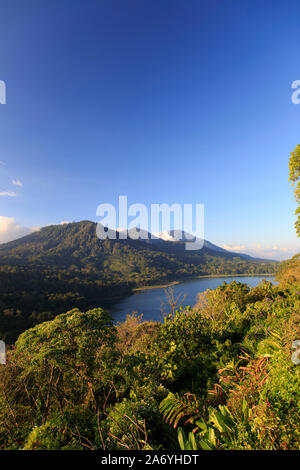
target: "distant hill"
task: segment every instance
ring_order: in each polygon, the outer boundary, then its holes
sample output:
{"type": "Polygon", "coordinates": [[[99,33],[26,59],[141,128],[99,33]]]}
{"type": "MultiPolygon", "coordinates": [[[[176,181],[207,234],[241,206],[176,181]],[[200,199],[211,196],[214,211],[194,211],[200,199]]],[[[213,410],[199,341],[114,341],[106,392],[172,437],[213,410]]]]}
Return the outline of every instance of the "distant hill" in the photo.
{"type": "Polygon", "coordinates": [[[132,288],[204,275],[221,275],[274,273],[277,263],[257,260],[247,256],[229,252],[206,241],[200,251],[186,251],[184,242],[165,241],[160,238],[143,240],[120,239],[120,232],[116,232],[116,239],[99,240],[96,234],[96,224],[87,220],[82,222],[48,226],[17,240],[0,245],[0,336],[8,332],[13,336],[27,327],[74,307],[85,308],[103,304],[106,298],[120,296],[131,292],[132,288]]]}

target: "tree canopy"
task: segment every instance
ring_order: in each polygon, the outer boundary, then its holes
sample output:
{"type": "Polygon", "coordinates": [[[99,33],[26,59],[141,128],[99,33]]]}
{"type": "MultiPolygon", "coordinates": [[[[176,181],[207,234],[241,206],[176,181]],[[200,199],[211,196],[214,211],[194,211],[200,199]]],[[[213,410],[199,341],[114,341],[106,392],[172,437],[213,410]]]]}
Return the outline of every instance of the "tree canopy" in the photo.
{"type": "Polygon", "coordinates": [[[289,179],[295,187],[294,192],[296,201],[298,206],[295,212],[297,219],[295,223],[296,232],[298,237],[300,237],[300,145],[297,145],[294,150],[291,154],[289,162],[289,179]]]}

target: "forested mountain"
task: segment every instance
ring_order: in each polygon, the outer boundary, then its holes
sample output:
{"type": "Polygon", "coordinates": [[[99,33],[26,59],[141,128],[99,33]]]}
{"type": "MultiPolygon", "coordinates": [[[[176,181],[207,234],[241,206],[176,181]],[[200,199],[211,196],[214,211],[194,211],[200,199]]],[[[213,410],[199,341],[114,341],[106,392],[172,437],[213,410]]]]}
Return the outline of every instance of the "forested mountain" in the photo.
{"type": "Polygon", "coordinates": [[[15,241],[0,245],[0,336],[8,341],[14,339],[18,333],[35,324],[54,317],[58,313],[74,307],[83,308],[102,306],[104,299],[124,295],[136,287],[202,275],[239,274],[258,274],[275,272],[276,263],[257,260],[232,253],[205,242],[203,249],[198,251],[185,251],[183,242],[170,242],[159,239],[147,240],[118,239],[119,233],[115,240],[99,240],[96,234],[96,224],[89,221],[49,226],[15,241]]]}
{"type": "MultiPolygon", "coordinates": [[[[96,234],[96,223],[88,221],[82,221],[67,224],[47,226],[31,234],[11,242],[0,245],[0,263],[12,265],[44,265],[56,267],[96,269],[102,271],[104,267],[107,275],[108,270],[122,274],[123,269],[117,270],[113,263],[120,257],[127,256],[127,263],[135,255],[139,255],[139,259],[133,259],[138,264],[131,263],[130,271],[134,272],[135,268],[139,266],[142,259],[150,266],[154,264],[149,261],[157,256],[168,257],[171,263],[177,263],[179,269],[182,262],[187,265],[196,266],[200,269],[199,274],[210,274],[212,270],[205,264],[213,257],[217,257],[219,262],[239,259],[244,260],[258,261],[257,266],[272,267],[272,261],[255,259],[247,255],[230,252],[205,240],[202,250],[185,251],[185,241],[167,241],[158,238],[143,240],[121,239],[118,231],[115,239],[100,240],[96,234]],[[177,259],[170,258],[176,254],[177,259]]],[[[146,273],[141,273],[142,269],[137,269],[144,279],[146,273]]],[[[221,274],[224,267],[229,269],[229,266],[220,266],[221,274]]],[[[236,273],[240,272],[237,267],[236,273]]],[[[159,275],[165,277],[164,273],[159,275]]]]}

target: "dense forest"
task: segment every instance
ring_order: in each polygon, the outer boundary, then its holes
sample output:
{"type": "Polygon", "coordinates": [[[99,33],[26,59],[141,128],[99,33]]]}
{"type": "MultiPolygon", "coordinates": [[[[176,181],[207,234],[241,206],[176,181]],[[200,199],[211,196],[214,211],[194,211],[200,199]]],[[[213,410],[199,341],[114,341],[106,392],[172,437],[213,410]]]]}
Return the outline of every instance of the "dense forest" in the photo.
{"type": "Polygon", "coordinates": [[[11,343],[23,331],[43,321],[53,319],[57,314],[75,308],[86,309],[105,306],[107,299],[121,296],[131,292],[133,288],[187,278],[192,276],[229,274],[257,274],[274,273],[277,263],[260,260],[226,251],[206,242],[202,250],[196,251],[186,251],[182,242],[166,242],[162,240],[108,240],[99,240],[96,235],[96,224],[88,221],[81,222],[45,227],[39,231],[15,241],[0,246],[0,337],[11,343]]]}

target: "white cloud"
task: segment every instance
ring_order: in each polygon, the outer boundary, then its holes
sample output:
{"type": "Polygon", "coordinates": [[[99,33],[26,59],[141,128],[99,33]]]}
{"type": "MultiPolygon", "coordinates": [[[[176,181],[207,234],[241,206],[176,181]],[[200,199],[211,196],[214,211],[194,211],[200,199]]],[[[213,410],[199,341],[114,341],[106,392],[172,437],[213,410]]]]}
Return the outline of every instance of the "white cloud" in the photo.
{"type": "Polygon", "coordinates": [[[0,243],[5,243],[16,239],[31,233],[34,231],[39,230],[39,227],[24,227],[16,223],[14,218],[10,217],[0,216],[0,243]]]}
{"type": "Polygon", "coordinates": [[[250,245],[249,246],[236,244],[224,245],[222,247],[227,250],[239,253],[247,254],[253,257],[268,259],[278,260],[282,260],[290,258],[296,254],[300,252],[300,247],[290,247],[275,245],[263,245],[259,243],[258,244],[250,245]]]}
{"type": "Polygon", "coordinates": [[[232,244],[234,245],[223,245],[222,247],[226,250],[236,252],[240,252],[245,250],[246,248],[246,246],[244,245],[232,244]]]}
{"type": "Polygon", "coordinates": [[[14,180],[13,178],[12,183],[12,184],[17,186],[22,187],[23,185],[21,181],[19,180],[14,180]]]}
{"type": "Polygon", "coordinates": [[[5,197],[15,197],[18,195],[14,192],[8,191],[2,191],[1,193],[0,191],[0,196],[5,197]]]}

